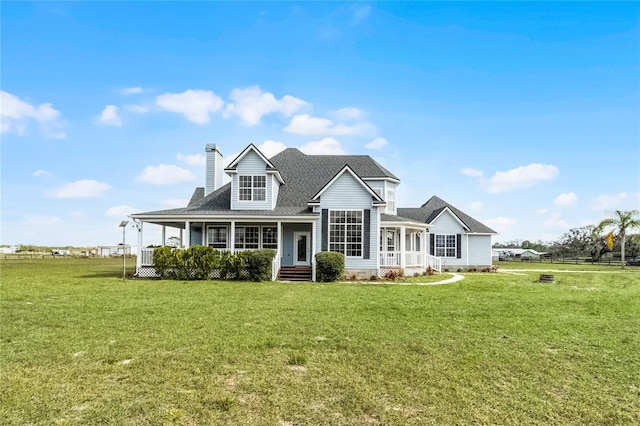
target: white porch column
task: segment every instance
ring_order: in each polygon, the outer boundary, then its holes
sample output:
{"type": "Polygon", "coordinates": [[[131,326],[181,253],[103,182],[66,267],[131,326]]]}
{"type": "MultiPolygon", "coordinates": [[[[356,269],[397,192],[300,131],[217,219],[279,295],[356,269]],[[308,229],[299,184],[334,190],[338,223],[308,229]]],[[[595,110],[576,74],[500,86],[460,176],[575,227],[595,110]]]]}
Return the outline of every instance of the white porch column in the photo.
{"type": "Polygon", "coordinates": [[[162,225],[161,236],[162,241],[161,242],[161,246],[165,246],[166,244],[166,226],[164,225],[162,225]]]}
{"type": "Polygon", "coordinates": [[[136,222],[137,227],[138,235],[137,241],[138,247],[136,262],[136,273],[138,273],[142,263],[143,238],[143,223],[141,220],[138,222],[136,222]]]}
{"type": "Polygon", "coordinates": [[[427,256],[428,252],[427,247],[427,231],[423,229],[421,240],[421,250],[422,262],[424,267],[427,267],[427,256]]]}
{"type": "Polygon", "coordinates": [[[278,262],[279,265],[281,265],[282,258],[283,252],[283,243],[282,226],[282,222],[278,220],[277,225],[277,252],[276,256],[279,257],[278,262]]]}
{"type": "Polygon", "coordinates": [[[183,230],[184,229],[180,228],[179,233],[180,247],[183,247],[183,230]]]}
{"type": "Polygon", "coordinates": [[[229,239],[230,245],[229,249],[233,254],[235,251],[235,221],[231,221],[230,228],[230,234],[229,239]]]}
{"type": "Polygon", "coordinates": [[[311,257],[310,262],[311,260],[312,274],[312,281],[316,282],[316,264],[315,260],[316,248],[316,230],[317,224],[315,220],[310,224],[312,225],[311,240],[310,242],[311,246],[311,257]]]}
{"type": "Polygon", "coordinates": [[[401,226],[400,231],[400,266],[404,269],[406,265],[406,228],[403,226],[401,226]]]}
{"type": "Polygon", "coordinates": [[[206,233],[205,222],[202,222],[202,226],[201,241],[201,245],[204,246],[206,245],[206,233]]]}
{"type": "Polygon", "coordinates": [[[190,227],[190,223],[191,222],[187,221],[185,223],[185,242],[184,246],[185,248],[189,248],[191,244],[191,240],[190,242],[191,236],[190,227]]]}

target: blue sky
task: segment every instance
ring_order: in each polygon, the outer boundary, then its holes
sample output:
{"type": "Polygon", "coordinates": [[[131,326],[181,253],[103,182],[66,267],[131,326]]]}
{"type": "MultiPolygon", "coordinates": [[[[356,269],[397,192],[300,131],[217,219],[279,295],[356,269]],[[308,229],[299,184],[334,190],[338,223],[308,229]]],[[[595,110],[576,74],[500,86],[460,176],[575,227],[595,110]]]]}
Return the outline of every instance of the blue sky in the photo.
{"type": "Polygon", "coordinates": [[[1,2],[1,164],[2,194],[0,243],[85,246],[115,244],[122,239],[119,223],[129,213],[184,206],[196,186],[204,186],[204,146],[216,142],[227,160],[253,142],[269,157],[285,147],[297,147],[308,153],[369,154],[402,179],[397,196],[400,207],[417,207],[436,194],[499,232],[494,243],[518,239],[553,241],[571,228],[596,223],[616,210],[640,209],[640,3],[570,3],[300,2],[135,2],[1,2]]]}

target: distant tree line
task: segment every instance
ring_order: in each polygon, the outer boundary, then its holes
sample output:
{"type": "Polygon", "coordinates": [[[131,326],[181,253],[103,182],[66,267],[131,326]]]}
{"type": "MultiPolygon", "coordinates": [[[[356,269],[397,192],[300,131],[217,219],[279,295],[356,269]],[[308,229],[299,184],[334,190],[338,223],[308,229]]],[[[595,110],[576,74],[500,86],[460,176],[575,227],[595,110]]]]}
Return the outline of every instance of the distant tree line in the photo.
{"type": "Polygon", "coordinates": [[[565,233],[556,241],[550,242],[522,240],[517,239],[503,243],[497,243],[493,245],[493,249],[508,248],[517,248],[530,249],[551,254],[554,258],[567,257],[581,257],[588,258],[594,262],[600,262],[605,257],[624,261],[625,258],[640,256],[640,234],[633,234],[629,231],[640,227],[640,213],[636,210],[629,211],[616,211],[615,216],[609,219],[605,219],[596,225],[589,225],[571,229],[565,233]]]}

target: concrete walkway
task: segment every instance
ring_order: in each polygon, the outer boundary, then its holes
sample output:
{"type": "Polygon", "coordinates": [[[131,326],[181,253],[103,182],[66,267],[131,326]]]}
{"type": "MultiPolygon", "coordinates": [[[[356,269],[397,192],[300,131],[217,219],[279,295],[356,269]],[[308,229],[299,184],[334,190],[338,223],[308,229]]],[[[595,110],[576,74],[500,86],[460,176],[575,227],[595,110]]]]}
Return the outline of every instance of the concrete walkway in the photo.
{"type": "Polygon", "coordinates": [[[404,282],[388,281],[372,281],[356,282],[343,282],[346,283],[350,283],[367,284],[378,285],[383,284],[405,286],[429,286],[447,284],[453,283],[461,280],[465,278],[463,275],[457,274],[452,274],[452,277],[447,279],[435,282],[421,283],[404,282]]]}

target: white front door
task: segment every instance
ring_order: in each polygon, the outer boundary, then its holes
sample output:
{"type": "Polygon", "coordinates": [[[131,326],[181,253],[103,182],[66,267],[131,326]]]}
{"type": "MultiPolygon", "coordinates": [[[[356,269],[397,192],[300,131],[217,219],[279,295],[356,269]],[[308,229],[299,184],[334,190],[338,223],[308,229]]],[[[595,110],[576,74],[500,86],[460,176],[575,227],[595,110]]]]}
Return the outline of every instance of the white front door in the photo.
{"type": "Polygon", "coordinates": [[[310,266],[310,257],[311,247],[310,236],[310,232],[294,232],[294,265],[303,265],[310,266]]]}

